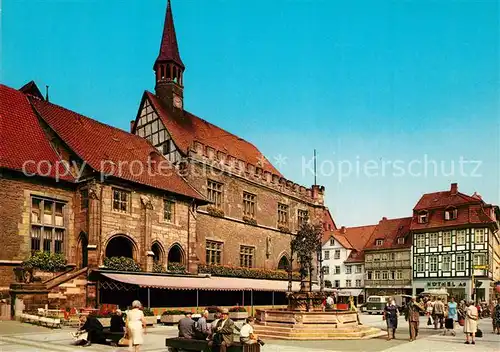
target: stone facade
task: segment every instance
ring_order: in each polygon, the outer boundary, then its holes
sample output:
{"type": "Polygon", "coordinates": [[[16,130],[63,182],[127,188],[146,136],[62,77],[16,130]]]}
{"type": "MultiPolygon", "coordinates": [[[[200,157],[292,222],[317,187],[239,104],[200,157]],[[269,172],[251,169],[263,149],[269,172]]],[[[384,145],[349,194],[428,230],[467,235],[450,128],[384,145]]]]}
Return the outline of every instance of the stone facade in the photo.
{"type": "Polygon", "coordinates": [[[67,255],[68,263],[73,263],[77,259],[73,256],[77,245],[74,228],[74,192],[71,187],[37,178],[27,178],[7,171],[3,171],[0,178],[0,230],[2,245],[0,253],[0,289],[5,290],[9,288],[9,284],[14,281],[13,268],[30,256],[31,222],[30,216],[31,210],[31,196],[58,200],[64,203],[64,222],[65,230],[64,251],[67,255]]]}
{"type": "Polygon", "coordinates": [[[254,248],[253,255],[252,267],[267,269],[278,269],[278,265],[283,256],[289,259],[291,233],[295,233],[299,229],[298,211],[308,211],[310,221],[321,224],[324,207],[323,202],[323,188],[317,186],[308,190],[295,184],[283,179],[279,182],[273,182],[271,174],[259,176],[241,169],[237,169],[214,162],[213,154],[207,155],[192,151],[183,170],[189,182],[201,193],[209,197],[208,190],[208,181],[214,181],[221,185],[222,198],[218,209],[221,213],[214,215],[212,211],[214,204],[198,208],[197,218],[197,253],[201,263],[208,265],[205,246],[207,241],[214,241],[222,244],[222,253],[220,265],[240,266],[240,258],[241,246],[254,248]],[[255,196],[254,200],[255,208],[252,218],[255,223],[250,223],[244,212],[244,193],[255,196]],[[278,222],[278,204],[287,206],[287,223],[278,222]]]}

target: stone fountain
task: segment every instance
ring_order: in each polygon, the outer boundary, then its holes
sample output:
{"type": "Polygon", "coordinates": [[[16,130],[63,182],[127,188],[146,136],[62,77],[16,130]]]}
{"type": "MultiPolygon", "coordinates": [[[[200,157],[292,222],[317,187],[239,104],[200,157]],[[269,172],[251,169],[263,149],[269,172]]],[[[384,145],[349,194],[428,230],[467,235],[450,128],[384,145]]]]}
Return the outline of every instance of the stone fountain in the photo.
{"type": "Polygon", "coordinates": [[[287,309],[272,309],[256,310],[257,323],[254,328],[255,333],[264,339],[313,340],[356,339],[363,339],[375,337],[386,334],[379,329],[358,324],[357,312],[345,310],[332,310],[324,311],[322,303],[326,297],[323,287],[323,275],[320,271],[320,291],[312,291],[313,261],[313,254],[317,254],[318,269],[322,264],[321,251],[321,242],[322,232],[321,227],[305,223],[291,242],[291,262],[289,270],[289,292],[287,292],[288,305],[287,309]],[[301,289],[297,292],[292,292],[292,266],[294,253],[296,253],[299,263],[299,270],[301,277],[301,289]]]}

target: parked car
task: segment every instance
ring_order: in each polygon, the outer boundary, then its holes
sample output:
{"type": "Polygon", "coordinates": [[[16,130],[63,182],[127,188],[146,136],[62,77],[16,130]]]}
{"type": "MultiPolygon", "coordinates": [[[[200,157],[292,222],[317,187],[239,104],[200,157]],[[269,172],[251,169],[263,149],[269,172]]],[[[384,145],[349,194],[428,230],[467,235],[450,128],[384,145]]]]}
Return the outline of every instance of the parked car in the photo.
{"type": "Polygon", "coordinates": [[[389,298],[388,296],[369,296],[367,300],[365,306],[365,311],[369,313],[370,314],[382,314],[389,298]]]}

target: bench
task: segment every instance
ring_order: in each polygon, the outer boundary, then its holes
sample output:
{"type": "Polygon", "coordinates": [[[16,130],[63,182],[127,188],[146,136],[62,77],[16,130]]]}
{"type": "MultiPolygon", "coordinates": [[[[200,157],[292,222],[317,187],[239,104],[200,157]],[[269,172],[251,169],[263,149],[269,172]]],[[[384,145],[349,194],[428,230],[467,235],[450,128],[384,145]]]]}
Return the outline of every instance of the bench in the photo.
{"type": "MultiPolygon", "coordinates": [[[[207,340],[199,340],[176,337],[177,338],[166,338],[166,346],[170,352],[175,352],[180,350],[189,351],[194,351],[207,352],[211,351],[207,340]]],[[[240,343],[235,341],[227,350],[227,352],[260,352],[260,344],[255,344],[249,345],[240,343]]],[[[218,346],[213,346],[213,350],[214,352],[219,350],[218,346]]]]}
{"type": "Polygon", "coordinates": [[[119,340],[124,337],[125,332],[111,332],[108,327],[103,330],[103,337],[107,340],[105,341],[109,340],[112,342],[110,343],[118,344],[119,340]]]}

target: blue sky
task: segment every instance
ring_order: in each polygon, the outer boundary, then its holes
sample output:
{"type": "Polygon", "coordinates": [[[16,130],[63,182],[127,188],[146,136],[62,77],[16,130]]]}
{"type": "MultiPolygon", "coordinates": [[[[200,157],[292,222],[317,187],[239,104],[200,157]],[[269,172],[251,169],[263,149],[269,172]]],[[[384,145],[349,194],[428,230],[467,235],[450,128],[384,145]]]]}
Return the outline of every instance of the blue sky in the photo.
{"type": "MultiPolygon", "coordinates": [[[[488,202],[500,204],[499,101],[500,49],[499,6],[497,1],[424,1],[371,1],[283,0],[263,1],[173,0],[173,10],[182,59],[187,67],[185,75],[185,105],[186,109],[256,144],[271,161],[281,155],[286,162],[278,166],[287,178],[306,185],[312,184],[313,176],[302,160],[311,158],[317,148],[319,169],[318,182],[326,187],[326,201],[339,225],[349,226],[374,223],[384,216],[391,218],[408,216],[422,193],[448,189],[451,182],[459,182],[459,190],[469,194],[477,190],[488,202]],[[354,171],[340,175],[339,166],[346,172],[348,164],[354,171]],[[459,170],[459,161],[464,159],[463,172],[459,170]],[[390,167],[395,162],[400,168],[390,167]]],[[[50,85],[51,101],[125,130],[135,116],[143,90],[154,90],[153,64],[158,52],[167,0],[131,1],[106,0],[66,1],[33,1],[1,0],[1,53],[0,82],[17,88],[33,78],[41,87],[50,85]]]]}

